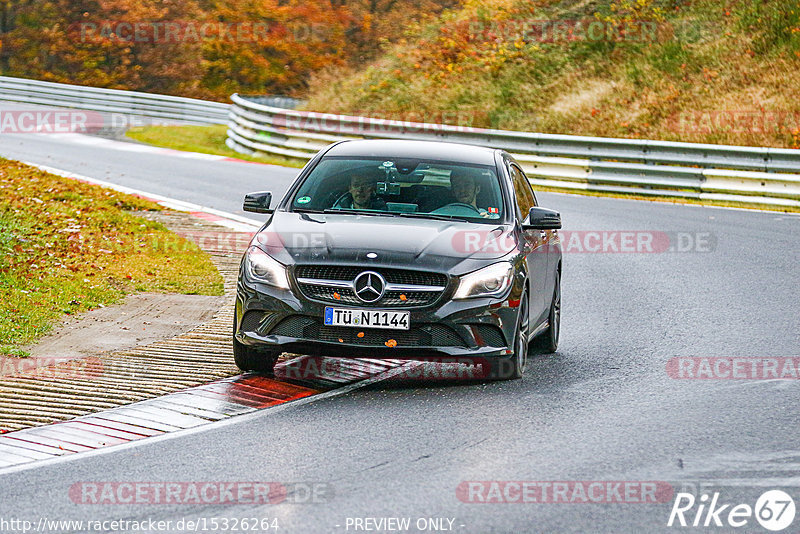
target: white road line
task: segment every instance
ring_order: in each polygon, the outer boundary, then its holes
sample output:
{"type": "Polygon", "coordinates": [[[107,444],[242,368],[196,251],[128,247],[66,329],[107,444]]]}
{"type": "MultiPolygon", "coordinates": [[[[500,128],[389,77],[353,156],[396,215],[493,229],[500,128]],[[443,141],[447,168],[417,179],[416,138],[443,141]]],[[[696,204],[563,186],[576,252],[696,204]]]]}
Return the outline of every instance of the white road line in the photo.
{"type": "Polygon", "coordinates": [[[59,176],[78,180],[109,188],[120,192],[139,196],[151,199],[164,207],[178,211],[187,212],[200,212],[215,216],[214,222],[226,227],[243,232],[253,232],[262,226],[263,222],[238,215],[195,204],[124,186],[40,164],[36,163],[23,161],[22,163],[59,176]]]}

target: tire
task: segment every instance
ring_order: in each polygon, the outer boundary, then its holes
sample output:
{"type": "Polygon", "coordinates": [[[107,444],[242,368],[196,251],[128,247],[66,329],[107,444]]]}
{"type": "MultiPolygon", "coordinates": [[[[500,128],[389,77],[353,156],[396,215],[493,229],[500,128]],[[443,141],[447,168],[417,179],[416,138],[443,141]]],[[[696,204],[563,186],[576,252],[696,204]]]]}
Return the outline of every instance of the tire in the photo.
{"type": "Polygon", "coordinates": [[[518,315],[518,319],[514,344],[514,353],[512,356],[492,359],[488,378],[491,380],[504,380],[519,379],[523,376],[527,361],[529,340],[529,300],[527,291],[520,300],[520,311],[518,315]]]}
{"type": "Polygon", "coordinates": [[[273,351],[259,351],[233,340],[233,346],[234,360],[237,366],[241,371],[246,372],[252,371],[270,376],[274,376],[274,368],[280,353],[273,351]]]}
{"type": "MultiPolygon", "coordinates": [[[[243,344],[236,340],[234,335],[233,342],[233,348],[234,360],[237,366],[241,371],[246,372],[252,371],[270,376],[274,376],[274,368],[280,353],[279,351],[261,350],[257,350],[249,346],[243,344]]],[[[234,322],[234,333],[236,326],[234,322]]]]}
{"type": "Polygon", "coordinates": [[[533,340],[532,347],[539,353],[555,353],[558,347],[560,330],[561,304],[560,274],[558,271],[556,275],[554,292],[551,303],[548,319],[549,325],[547,329],[533,340]]]}

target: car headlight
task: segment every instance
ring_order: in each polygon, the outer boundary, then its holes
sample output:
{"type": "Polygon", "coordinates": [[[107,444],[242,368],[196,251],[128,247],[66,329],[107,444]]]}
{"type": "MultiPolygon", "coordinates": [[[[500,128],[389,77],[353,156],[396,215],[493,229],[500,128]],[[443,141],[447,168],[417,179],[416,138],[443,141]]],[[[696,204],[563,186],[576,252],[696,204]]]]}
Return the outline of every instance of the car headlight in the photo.
{"type": "Polygon", "coordinates": [[[499,262],[465,275],[461,277],[458,287],[454,295],[453,299],[463,299],[477,297],[490,297],[503,295],[510,286],[512,282],[513,274],[513,267],[511,263],[507,262],[499,262]]]}
{"type": "Polygon", "coordinates": [[[286,267],[257,247],[251,246],[247,251],[245,258],[245,267],[249,276],[256,281],[263,283],[282,289],[289,289],[289,285],[286,267]]]}

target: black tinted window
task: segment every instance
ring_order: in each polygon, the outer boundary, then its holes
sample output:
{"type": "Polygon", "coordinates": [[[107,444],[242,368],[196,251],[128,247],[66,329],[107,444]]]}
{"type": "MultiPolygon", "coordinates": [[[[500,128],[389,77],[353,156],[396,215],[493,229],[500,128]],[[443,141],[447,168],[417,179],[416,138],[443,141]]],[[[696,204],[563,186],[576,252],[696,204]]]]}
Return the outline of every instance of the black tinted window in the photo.
{"type": "Polygon", "coordinates": [[[536,201],[529,182],[523,172],[515,165],[511,165],[510,167],[515,194],[522,218],[525,219],[528,215],[530,208],[536,206],[536,201]]]}
{"type": "Polygon", "coordinates": [[[343,212],[378,212],[449,217],[479,221],[501,219],[504,209],[499,179],[493,166],[465,165],[461,163],[402,159],[362,159],[330,157],[322,160],[307,177],[291,200],[291,210],[318,211],[335,210],[343,212]]]}

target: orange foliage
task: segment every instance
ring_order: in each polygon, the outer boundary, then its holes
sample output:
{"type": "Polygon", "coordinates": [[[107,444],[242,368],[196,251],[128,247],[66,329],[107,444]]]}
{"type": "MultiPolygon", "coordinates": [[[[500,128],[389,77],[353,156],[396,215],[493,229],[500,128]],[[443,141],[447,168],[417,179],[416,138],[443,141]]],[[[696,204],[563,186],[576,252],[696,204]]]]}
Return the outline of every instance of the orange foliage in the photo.
{"type": "Polygon", "coordinates": [[[226,100],[232,92],[267,94],[294,94],[304,91],[309,74],[326,67],[369,60],[379,52],[384,41],[401,36],[408,23],[440,12],[443,8],[456,4],[459,0],[422,0],[411,5],[395,0],[40,0],[1,0],[0,5],[0,74],[78,84],[226,100]]]}

